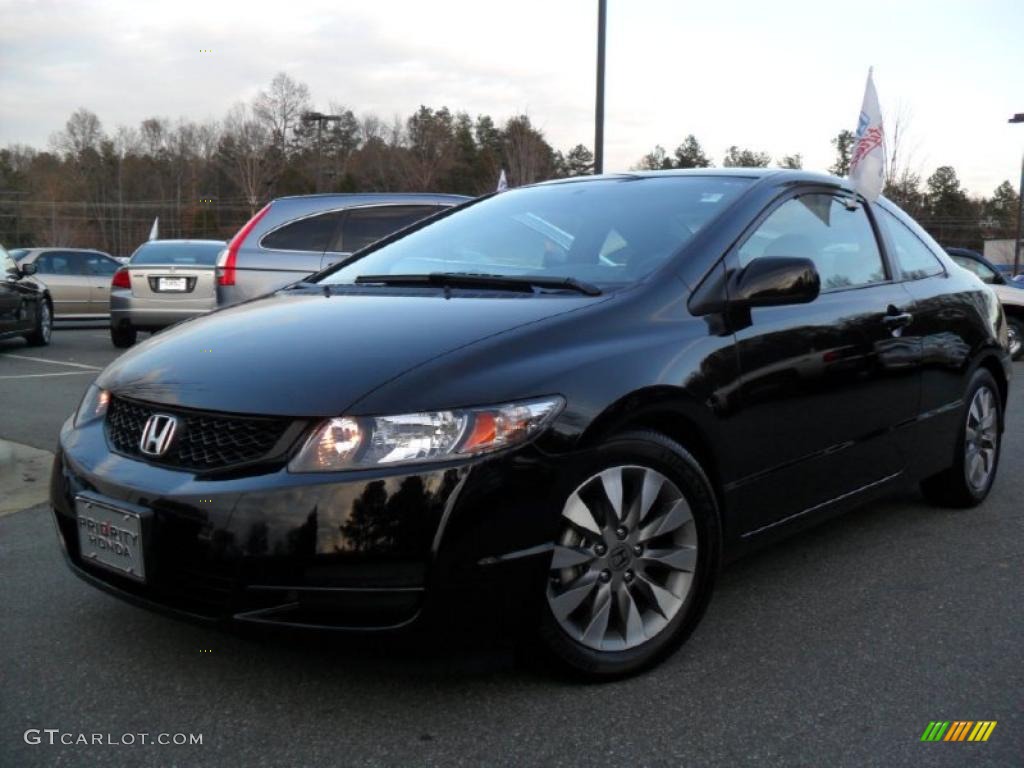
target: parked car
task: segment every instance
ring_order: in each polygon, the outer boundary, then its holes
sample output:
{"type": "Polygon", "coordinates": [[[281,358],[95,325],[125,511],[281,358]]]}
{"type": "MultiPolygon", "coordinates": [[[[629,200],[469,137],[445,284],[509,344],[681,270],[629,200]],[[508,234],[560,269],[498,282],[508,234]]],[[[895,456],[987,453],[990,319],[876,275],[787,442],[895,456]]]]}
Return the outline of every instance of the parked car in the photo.
{"type": "Polygon", "coordinates": [[[1009,345],[1012,359],[1018,360],[1024,357],[1024,284],[1016,282],[977,252],[968,249],[951,247],[946,250],[957,264],[975,274],[985,283],[992,286],[1002,305],[1007,318],[1009,345]]]}
{"type": "Polygon", "coordinates": [[[439,194],[316,194],[275,199],[253,216],[232,239],[218,260],[217,305],[225,306],[262,295],[321,270],[374,242],[437,212],[471,199],[463,196],[439,194]]]}
{"type": "Polygon", "coordinates": [[[109,316],[109,290],[111,277],[121,264],[106,252],[88,249],[58,248],[20,248],[10,251],[13,258],[20,264],[34,264],[36,272],[45,283],[53,298],[54,319],[61,321],[106,320],[109,316]]]}
{"type": "Polygon", "coordinates": [[[23,336],[31,346],[44,346],[50,343],[53,320],[53,300],[45,284],[31,276],[35,274],[35,265],[31,263],[18,264],[1,244],[0,247],[0,321],[0,338],[23,336]]]}
{"type": "Polygon", "coordinates": [[[216,307],[215,272],[216,259],[227,243],[217,240],[153,240],[142,244],[134,253],[127,264],[116,271],[111,281],[110,300],[110,331],[113,344],[120,348],[130,347],[136,342],[138,330],[156,331],[188,318],[207,313],[216,307]]]}
{"type": "Polygon", "coordinates": [[[621,676],[653,664],[683,642],[705,611],[721,562],[914,480],[935,504],[972,507],[986,499],[996,475],[1009,373],[1005,318],[993,290],[959,267],[911,218],[885,199],[868,204],[841,179],[797,170],[705,169],[582,177],[520,188],[484,198],[371,247],[311,280],[168,330],[106,367],[62,430],[50,487],[60,541],[75,574],[132,602],[209,619],[371,632],[441,622],[478,627],[491,612],[541,640],[541,647],[567,668],[594,679],[621,676]]]}

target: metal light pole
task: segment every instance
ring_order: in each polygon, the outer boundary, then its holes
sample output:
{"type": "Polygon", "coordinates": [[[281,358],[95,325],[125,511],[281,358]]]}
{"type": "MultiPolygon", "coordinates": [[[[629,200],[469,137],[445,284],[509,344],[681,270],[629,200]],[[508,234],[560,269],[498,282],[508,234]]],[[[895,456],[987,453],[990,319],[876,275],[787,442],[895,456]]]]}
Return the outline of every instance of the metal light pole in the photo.
{"type": "Polygon", "coordinates": [[[595,124],[594,174],[603,174],[604,116],[605,66],[606,10],[606,0],[598,0],[598,26],[595,124]]]}
{"type": "Polygon", "coordinates": [[[316,191],[320,192],[322,188],[321,182],[322,172],[322,129],[325,122],[341,120],[341,115],[328,115],[323,113],[312,111],[303,113],[301,118],[305,123],[317,122],[317,151],[318,157],[317,162],[316,185],[316,191]]]}
{"type": "MultiPolygon", "coordinates": [[[[1021,176],[1019,192],[1016,235],[1014,249],[1014,267],[1013,274],[1017,276],[1020,266],[1021,251],[1022,227],[1022,219],[1024,219],[1024,157],[1022,157],[1021,176]]],[[[1024,123],[1024,113],[1017,113],[1007,121],[1010,123],[1024,123]]]]}

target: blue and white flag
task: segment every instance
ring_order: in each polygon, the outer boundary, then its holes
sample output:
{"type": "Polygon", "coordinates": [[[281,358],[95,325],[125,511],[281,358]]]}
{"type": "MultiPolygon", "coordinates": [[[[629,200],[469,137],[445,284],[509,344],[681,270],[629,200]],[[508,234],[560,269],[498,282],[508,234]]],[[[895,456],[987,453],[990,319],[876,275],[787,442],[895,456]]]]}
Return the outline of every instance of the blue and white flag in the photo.
{"type": "Polygon", "coordinates": [[[877,199],[883,189],[886,158],[886,147],[882,116],[872,76],[872,69],[869,68],[867,83],[856,132],[855,143],[850,163],[849,178],[857,191],[870,201],[877,199]]]}
{"type": "Polygon", "coordinates": [[[497,185],[496,192],[503,192],[508,189],[508,185],[505,171],[502,167],[497,185]]]}
{"type": "Polygon", "coordinates": [[[159,217],[155,217],[149,236],[150,241],[158,239],[158,227],[159,217]]]}

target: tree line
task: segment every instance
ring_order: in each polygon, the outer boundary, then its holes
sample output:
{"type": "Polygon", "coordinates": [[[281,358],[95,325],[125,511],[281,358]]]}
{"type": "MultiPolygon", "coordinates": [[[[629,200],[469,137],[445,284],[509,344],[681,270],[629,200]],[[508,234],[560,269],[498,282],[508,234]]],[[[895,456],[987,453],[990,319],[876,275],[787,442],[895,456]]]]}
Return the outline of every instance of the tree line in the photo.
{"type": "MultiPolygon", "coordinates": [[[[50,245],[94,247],[125,256],[147,237],[153,218],[160,216],[160,237],[229,238],[253,212],[275,197],[316,192],[425,191],[478,195],[493,190],[503,168],[512,186],[593,173],[593,153],[581,143],[565,151],[556,150],[525,113],[499,123],[489,115],[422,106],[410,116],[389,121],[330,102],[327,114],[314,112],[308,86],[281,72],[251,102],[235,104],[220,121],[199,122],[150,117],[136,127],[120,126],[108,132],[97,115],[84,108],[76,109],[45,151],[17,144],[0,150],[0,242],[7,246],[50,245]]],[[[1012,236],[1017,196],[1009,182],[1002,183],[989,198],[969,198],[951,167],[942,166],[925,181],[906,164],[892,162],[885,194],[916,216],[944,244],[980,247],[983,236],[1012,236]]],[[[699,168],[715,165],[692,134],[670,154],[659,145],[635,164],[638,169],[699,168]]],[[[730,145],[722,158],[723,167],[766,167],[774,163],[769,154],[730,145]]],[[[843,130],[832,141],[837,157],[830,171],[845,176],[853,143],[853,133],[843,130]]],[[[798,153],[775,158],[778,167],[801,168],[802,156],[798,153]]]]}

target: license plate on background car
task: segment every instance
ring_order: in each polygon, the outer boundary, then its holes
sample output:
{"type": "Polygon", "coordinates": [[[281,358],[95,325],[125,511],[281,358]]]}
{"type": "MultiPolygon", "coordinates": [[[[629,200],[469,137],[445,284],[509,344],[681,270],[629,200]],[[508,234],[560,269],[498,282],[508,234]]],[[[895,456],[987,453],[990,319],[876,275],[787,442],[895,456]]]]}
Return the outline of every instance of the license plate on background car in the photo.
{"type": "Polygon", "coordinates": [[[158,288],[162,291],[183,291],[187,290],[187,279],[184,277],[162,277],[158,279],[158,288]]]}
{"type": "Polygon", "coordinates": [[[145,582],[144,554],[142,544],[142,519],[139,514],[98,503],[89,499],[79,497],[75,499],[79,546],[82,559],[87,562],[96,564],[142,582],[145,582]]]}

